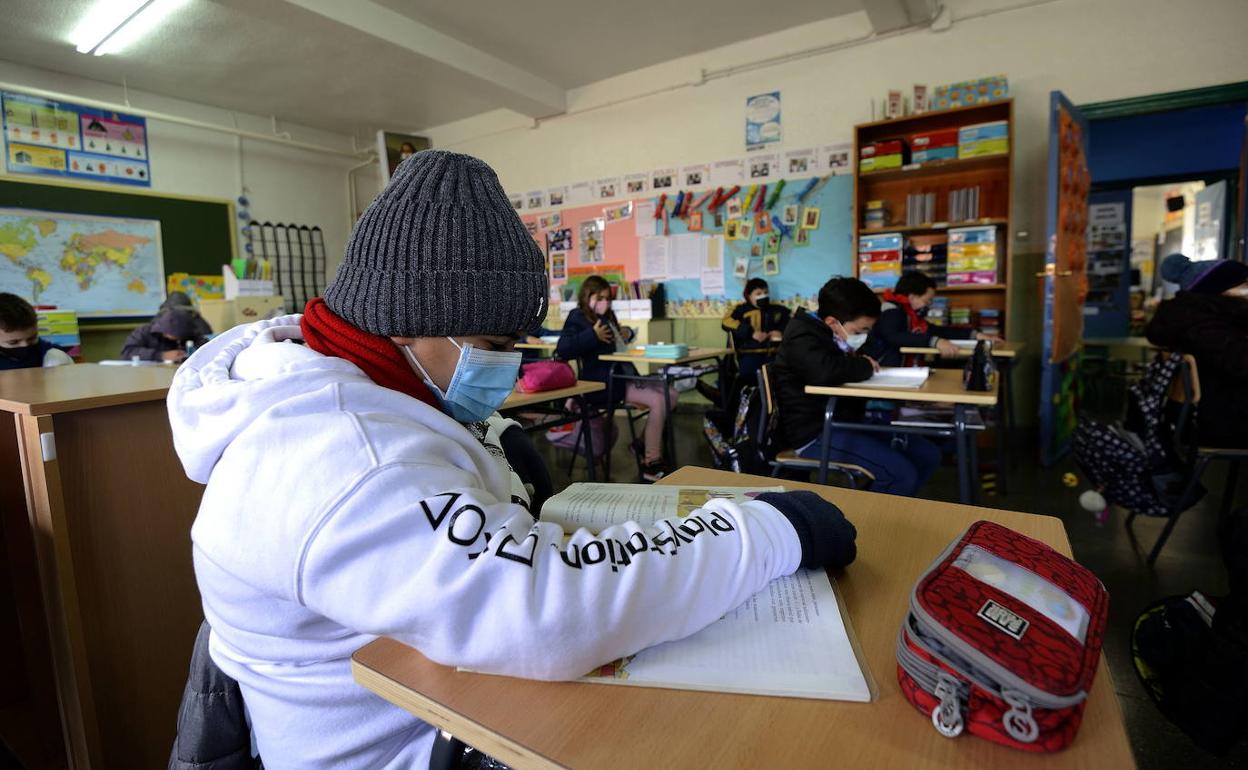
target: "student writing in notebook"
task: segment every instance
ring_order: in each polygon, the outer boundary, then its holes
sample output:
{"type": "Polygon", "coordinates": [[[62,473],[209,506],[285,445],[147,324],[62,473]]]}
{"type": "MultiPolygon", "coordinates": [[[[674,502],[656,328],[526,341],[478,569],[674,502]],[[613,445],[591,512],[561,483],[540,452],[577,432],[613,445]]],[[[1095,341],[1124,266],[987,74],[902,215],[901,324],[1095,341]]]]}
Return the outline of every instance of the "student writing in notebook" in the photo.
{"type": "Polygon", "coordinates": [[[952,358],[959,354],[958,348],[949,340],[964,340],[977,339],[1000,341],[997,337],[976,332],[972,329],[949,327],[928,323],[926,313],[937,293],[937,284],[929,276],[917,271],[908,271],[900,277],[894,289],[884,291],[880,318],[872,330],[864,350],[885,366],[916,365],[915,356],[902,356],[901,347],[935,347],[943,358],[952,358]]]}
{"type": "MultiPolygon", "coordinates": [[[[580,379],[607,382],[612,363],[598,359],[600,355],[626,351],[635,334],[631,328],[621,326],[611,307],[612,290],[606,280],[596,274],[586,277],[578,292],[578,305],[569,314],[563,325],[555,356],[563,360],[579,360],[580,379]]],[[[641,444],[631,449],[641,455],[644,479],[653,482],[666,473],[662,453],[665,406],[662,380],[651,381],[629,380],[623,388],[618,383],[611,397],[617,405],[624,401],[645,406],[650,410],[641,444]]],[[[623,374],[636,375],[638,370],[631,364],[617,364],[623,374]]],[[[673,386],[668,393],[669,403],[674,406],[679,395],[673,386]]],[[[607,394],[589,396],[595,403],[605,403],[607,394]]]]}
{"type": "Polygon", "coordinates": [[[512,391],[520,364],[513,342],[545,314],[548,284],[543,255],[526,231],[492,169],[476,158],[429,149],[406,160],[360,218],[324,297],[311,300],[303,313],[236,327],[213,339],[178,370],[167,399],[174,445],[189,477],[207,486],[191,532],[195,570],[210,633],[210,659],[239,684],[261,759],[268,770],[393,770],[428,767],[435,729],[354,683],[349,656],[381,635],[394,638],[441,664],[530,679],[573,679],[617,658],[700,631],[779,577],[803,567],[843,566],[854,558],[854,531],[838,509],[809,492],[769,493],[749,502],[714,500],[686,519],[643,526],[630,522],[571,534],[530,514],[527,492],[499,449],[496,410],[512,391]]]}
{"type": "MultiPolygon", "coordinates": [[[[820,289],[816,314],[799,308],[786,329],[773,367],[782,436],[803,457],[818,458],[826,397],[806,394],[805,386],[835,386],[867,380],[880,368],[875,360],[859,351],[881,313],[880,299],[862,282],[851,277],[832,278],[820,289]]],[[[875,476],[871,490],[913,497],[941,463],[941,451],[923,437],[838,430],[832,434],[830,460],[862,466],[875,476]]],[[[834,418],[839,422],[860,422],[865,416],[865,398],[839,398],[834,418]]]]}

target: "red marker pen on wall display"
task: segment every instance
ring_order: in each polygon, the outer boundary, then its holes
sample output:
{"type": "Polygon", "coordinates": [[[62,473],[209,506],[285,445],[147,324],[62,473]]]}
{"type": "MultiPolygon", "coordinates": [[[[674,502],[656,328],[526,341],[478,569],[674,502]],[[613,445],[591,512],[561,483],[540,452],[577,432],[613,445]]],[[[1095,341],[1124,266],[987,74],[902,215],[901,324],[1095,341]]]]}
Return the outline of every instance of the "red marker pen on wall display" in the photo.
{"type": "Polygon", "coordinates": [[[734,185],[730,190],[717,200],[717,202],[713,205],[712,210],[716,210],[726,203],[727,200],[735,196],[742,188],[738,185],[734,185]]]}
{"type": "Polygon", "coordinates": [[[724,191],[722,187],[719,187],[713,192],[711,201],[708,207],[708,211],[713,212],[716,210],[722,201],[724,191]]]}
{"type": "Polygon", "coordinates": [[[758,190],[758,185],[751,184],[747,189],[742,205],[742,212],[749,210],[754,197],[758,190]]]}
{"type": "Polygon", "coordinates": [[[690,211],[696,211],[704,205],[712,195],[712,191],[708,191],[691,204],[690,211]]]}
{"type": "Polygon", "coordinates": [[[663,219],[666,208],[667,193],[664,193],[660,195],[655,211],[654,216],[655,220],[663,219]]]}
{"type": "Polygon", "coordinates": [[[763,206],[763,203],[767,193],[767,185],[762,185],[756,198],[755,203],[754,210],[756,213],[762,210],[763,206]]]}

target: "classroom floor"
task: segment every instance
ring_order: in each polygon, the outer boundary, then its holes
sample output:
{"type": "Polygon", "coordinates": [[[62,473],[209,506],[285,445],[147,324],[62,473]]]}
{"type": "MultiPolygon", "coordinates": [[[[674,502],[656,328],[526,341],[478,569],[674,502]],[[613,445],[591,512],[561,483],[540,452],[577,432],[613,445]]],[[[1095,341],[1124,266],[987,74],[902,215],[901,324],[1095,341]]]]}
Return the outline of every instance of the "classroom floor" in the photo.
{"type": "MultiPolygon", "coordinates": [[[[1129,647],[1129,632],[1138,613],[1157,599],[1198,589],[1213,596],[1226,592],[1226,578],[1215,548],[1214,519],[1225,473],[1223,467],[1212,466],[1204,480],[1212,494],[1198,507],[1184,514],[1153,569],[1144,561],[1164,522],[1138,519],[1134,522],[1135,538],[1123,526],[1124,514],[1114,511],[1102,527],[1078,505],[1077,496],[1085,487],[1067,488],[1061,480],[1064,473],[1077,470],[1071,458],[1045,470],[1030,456],[1018,451],[1011,459],[1007,496],[983,496],[982,505],[1056,516],[1064,521],[1076,558],[1101,578],[1111,595],[1110,620],[1104,648],[1140,770],[1158,770],[1198,764],[1204,769],[1248,768],[1248,742],[1242,742],[1228,757],[1219,759],[1197,748],[1181,731],[1162,716],[1144,692],[1133,667],[1129,647]]],[[[711,456],[702,434],[702,411],[698,406],[682,404],[675,417],[677,452],[675,467],[690,465],[711,466],[711,456]]],[[[957,492],[954,468],[949,465],[939,470],[925,490],[925,498],[956,501],[957,492]]],[[[557,490],[567,483],[568,452],[555,450],[539,436],[535,441],[551,470],[557,490]]],[[[636,466],[623,441],[617,441],[612,454],[612,476],[617,482],[635,481],[636,466]]],[[[1238,506],[1248,504],[1248,483],[1240,483],[1237,498],[1238,506]]],[[[579,462],[571,480],[585,480],[584,463],[579,462]]],[[[1033,447],[1036,441],[1019,437],[1015,446],[1033,447]]],[[[984,462],[991,453],[980,452],[984,462]]]]}

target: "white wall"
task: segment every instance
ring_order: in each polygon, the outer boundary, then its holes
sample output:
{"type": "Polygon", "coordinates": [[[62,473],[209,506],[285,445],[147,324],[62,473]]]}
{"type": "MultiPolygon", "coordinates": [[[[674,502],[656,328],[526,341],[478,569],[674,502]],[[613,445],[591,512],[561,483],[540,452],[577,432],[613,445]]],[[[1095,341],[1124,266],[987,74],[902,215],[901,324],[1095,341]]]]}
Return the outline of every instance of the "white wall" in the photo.
{"type": "Polygon", "coordinates": [[[504,110],[425,130],[435,146],[477,155],[496,167],[507,190],[515,192],[660,167],[743,155],[743,105],[747,95],[781,89],[785,140],[779,150],[850,140],[854,124],[871,120],[871,100],[882,98],[890,87],[908,91],[915,82],[935,85],[1001,73],[1008,75],[1016,102],[1015,229],[1030,233],[1016,242],[1016,252],[1042,251],[1049,91],[1058,88],[1077,104],[1248,79],[1248,49],[1242,38],[1248,27],[1248,1],[1210,0],[1179,3],[1168,0],[945,0],[956,20],[945,32],[917,31],[855,45],[872,31],[864,13],[850,14],[670,62],[578,89],[569,94],[569,114],[534,123],[504,110]],[[820,55],[726,75],[697,86],[680,85],[698,80],[702,70],[725,70],[745,63],[839,42],[848,46],[820,55]]]}
{"type": "MultiPolygon", "coordinates": [[[[148,126],[153,192],[199,196],[235,200],[245,183],[253,217],[260,221],[283,222],[321,226],[325,236],[330,276],[340,259],[350,226],[346,170],[356,163],[348,158],[293,149],[255,140],[240,140],[226,134],[149,119],[148,126]]],[[[125,94],[120,86],[0,61],[0,81],[122,104],[125,94]]],[[[266,133],[271,132],[270,118],[236,113],[191,102],[131,90],[129,105],[225,126],[237,124],[240,129],[266,133]]],[[[289,132],[295,140],[342,149],[351,149],[351,138],[309,128],[279,123],[279,130],[289,132]]]]}

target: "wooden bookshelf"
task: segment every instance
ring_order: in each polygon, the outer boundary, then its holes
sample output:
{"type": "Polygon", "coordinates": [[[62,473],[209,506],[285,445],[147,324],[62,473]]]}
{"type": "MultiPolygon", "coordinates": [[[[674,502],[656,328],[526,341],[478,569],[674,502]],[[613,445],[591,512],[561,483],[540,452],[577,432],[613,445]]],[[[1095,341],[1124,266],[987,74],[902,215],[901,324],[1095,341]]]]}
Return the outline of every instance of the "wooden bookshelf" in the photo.
{"type": "Polygon", "coordinates": [[[862,124],[855,127],[855,164],[860,157],[862,147],[873,142],[902,138],[908,142],[913,134],[1004,120],[1008,126],[1009,152],[998,155],[933,161],[878,171],[860,172],[855,165],[854,183],[854,275],[859,273],[858,245],[861,237],[898,232],[908,241],[911,236],[942,233],[952,228],[991,225],[996,227],[998,281],[992,284],[941,286],[940,293],[949,295],[949,306],[966,306],[977,312],[989,308],[1001,311],[1001,329],[1005,332],[1012,254],[1011,233],[1013,152],[1015,145],[1012,99],[862,124]],[[979,217],[970,221],[949,222],[948,194],[951,190],[979,187],[979,217]],[[905,225],[907,196],[915,193],[933,193],[935,198],[934,222],[905,225]],[[889,221],[899,223],[869,228],[864,227],[866,201],[885,200],[889,221]]]}

